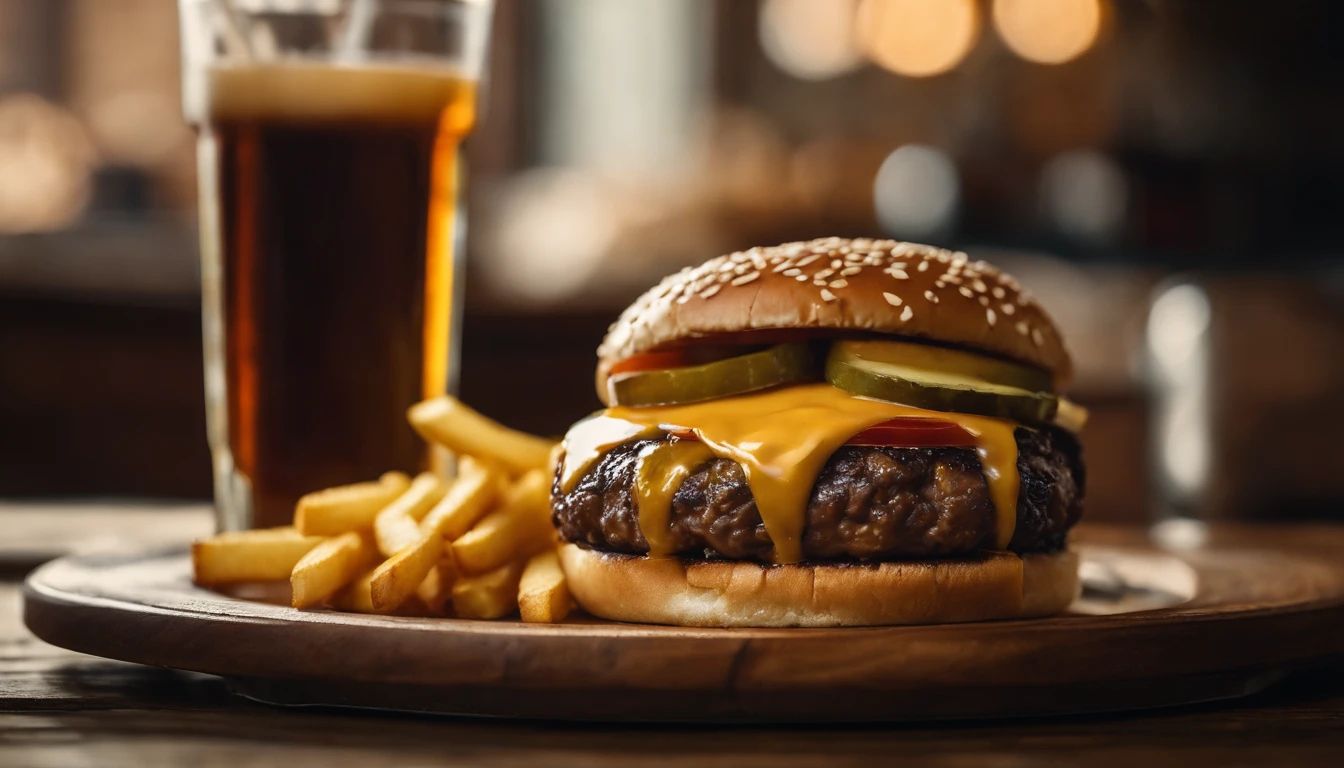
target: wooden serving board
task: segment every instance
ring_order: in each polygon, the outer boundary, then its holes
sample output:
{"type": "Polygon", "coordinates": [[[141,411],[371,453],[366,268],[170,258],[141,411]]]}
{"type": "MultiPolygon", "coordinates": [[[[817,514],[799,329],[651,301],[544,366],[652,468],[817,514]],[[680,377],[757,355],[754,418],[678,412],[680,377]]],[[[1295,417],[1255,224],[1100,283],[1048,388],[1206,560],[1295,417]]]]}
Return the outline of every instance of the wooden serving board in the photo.
{"type": "Polygon", "coordinates": [[[717,630],[619,624],[578,617],[560,625],[385,617],[311,611],[226,596],[192,586],[187,555],[179,550],[71,556],[48,564],[31,575],[25,586],[25,622],[37,636],[58,646],[110,658],[226,676],[242,695],[281,704],[350,706],[475,715],[563,719],[666,721],[867,721],[1028,716],[1133,709],[1237,697],[1263,689],[1296,667],[1344,661],[1344,527],[1215,529],[1209,544],[1185,551],[1160,551],[1138,531],[1084,527],[1078,537],[1087,588],[1069,615],[1050,619],[889,628],[717,630]]]}

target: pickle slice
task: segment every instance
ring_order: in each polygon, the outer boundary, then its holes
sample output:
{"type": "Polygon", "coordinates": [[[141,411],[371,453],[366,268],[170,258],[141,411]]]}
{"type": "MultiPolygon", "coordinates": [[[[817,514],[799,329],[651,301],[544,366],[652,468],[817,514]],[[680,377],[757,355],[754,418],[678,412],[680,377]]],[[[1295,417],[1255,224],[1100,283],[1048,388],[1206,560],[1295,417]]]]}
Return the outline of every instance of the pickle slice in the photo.
{"type": "Polygon", "coordinates": [[[965,374],[926,369],[909,365],[862,359],[847,351],[844,344],[838,343],[831,349],[826,366],[826,378],[832,385],[858,395],[930,410],[992,416],[1027,423],[1048,423],[1055,413],[1058,399],[1052,394],[982,380],[965,374]]]}
{"type": "Polygon", "coordinates": [[[1053,383],[1049,372],[1043,369],[960,350],[913,342],[890,340],[868,341],[837,341],[834,347],[850,357],[865,361],[887,363],[929,371],[957,375],[985,382],[1023,389],[1033,392],[1048,392],[1053,389],[1053,383]]]}
{"type": "Polygon", "coordinates": [[[814,357],[806,343],[796,342],[779,345],[756,352],[700,365],[611,375],[607,383],[610,402],[615,405],[630,406],[648,406],[690,403],[754,391],[780,385],[818,379],[814,357]]]}

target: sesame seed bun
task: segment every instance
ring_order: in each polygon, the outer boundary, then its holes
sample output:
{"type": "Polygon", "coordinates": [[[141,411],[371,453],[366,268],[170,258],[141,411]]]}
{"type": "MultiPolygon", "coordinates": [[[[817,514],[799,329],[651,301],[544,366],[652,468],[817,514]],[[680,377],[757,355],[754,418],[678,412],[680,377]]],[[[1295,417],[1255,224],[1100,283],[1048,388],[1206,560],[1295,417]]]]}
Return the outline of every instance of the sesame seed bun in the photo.
{"type": "Polygon", "coordinates": [[[742,561],[695,561],[604,553],[565,543],[559,554],[571,593],[588,613],[611,620],[707,627],[815,627],[923,624],[1048,616],[1064,611],[1078,593],[1078,557],[1072,550],[1043,554],[988,553],[976,558],[867,564],[831,564],[821,563],[768,566],[742,561]]]}
{"type": "Polygon", "coordinates": [[[702,265],[670,275],[635,301],[610,328],[598,351],[597,391],[606,402],[606,378],[613,365],[632,356],[726,334],[787,329],[847,330],[894,335],[950,344],[1022,362],[1051,372],[1058,390],[1071,378],[1072,362],[1052,318],[1012,276],[983,261],[970,261],[966,255],[928,246],[887,240],[829,238],[753,249],[711,259],[702,265]]]}

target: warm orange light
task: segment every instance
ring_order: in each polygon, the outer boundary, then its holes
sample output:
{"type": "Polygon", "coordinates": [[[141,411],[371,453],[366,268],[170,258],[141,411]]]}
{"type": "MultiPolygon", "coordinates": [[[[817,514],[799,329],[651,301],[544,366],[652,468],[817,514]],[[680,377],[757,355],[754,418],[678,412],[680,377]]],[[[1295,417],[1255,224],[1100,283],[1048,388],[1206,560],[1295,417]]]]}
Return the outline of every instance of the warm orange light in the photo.
{"type": "Polygon", "coordinates": [[[993,7],[993,19],[998,32],[1007,45],[1020,56],[1031,61],[1044,64],[1060,64],[1076,58],[1093,45],[1100,31],[1102,10],[1100,0],[995,0],[993,7]]]}
{"type": "Polygon", "coordinates": [[[856,20],[856,32],[860,44],[871,59],[880,65],[899,74],[916,77],[932,76],[950,70],[963,60],[976,40],[980,28],[975,0],[862,0],[856,20]]]}
{"type": "Polygon", "coordinates": [[[857,0],[765,0],[760,11],[760,36],[763,49],[769,58],[784,71],[800,79],[821,80],[836,77],[856,68],[864,62],[852,33],[857,0]]]}

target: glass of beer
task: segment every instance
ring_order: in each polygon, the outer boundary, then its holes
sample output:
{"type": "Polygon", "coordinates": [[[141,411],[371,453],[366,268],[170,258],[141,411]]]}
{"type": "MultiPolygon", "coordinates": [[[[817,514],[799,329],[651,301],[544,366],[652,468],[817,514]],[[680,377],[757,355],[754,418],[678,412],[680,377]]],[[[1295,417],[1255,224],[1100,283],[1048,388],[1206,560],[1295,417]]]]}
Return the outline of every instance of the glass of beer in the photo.
{"type": "Polygon", "coordinates": [[[429,468],[433,457],[404,418],[410,404],[446,392],[454,362],[454,279],[459,145],[472,127],[492,8],[484,0],[179,0],[185,117],[197,127],[206,398],[219,527],[223,530],[288,525],[299,496],[325,487],[379,478],[386,471],[416,472],[429,468]]]}

